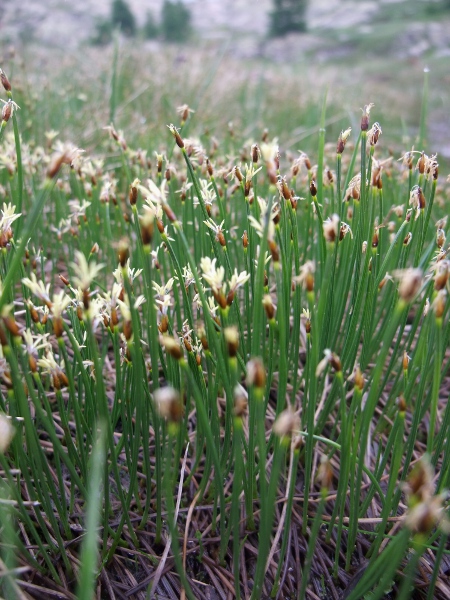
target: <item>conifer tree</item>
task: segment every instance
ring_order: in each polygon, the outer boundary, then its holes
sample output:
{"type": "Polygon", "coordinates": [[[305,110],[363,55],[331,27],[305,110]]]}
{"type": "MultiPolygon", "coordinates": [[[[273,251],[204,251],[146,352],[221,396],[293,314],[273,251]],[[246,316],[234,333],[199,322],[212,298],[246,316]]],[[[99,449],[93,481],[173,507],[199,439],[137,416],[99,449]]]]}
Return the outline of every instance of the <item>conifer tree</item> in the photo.
{"type": "Polygon", "coordinates": [[[307,5],[307,0],[273,0],[273,10],[270,14],[270,34],[273,36],[282,36],[291,32],[302,32],[306,30],[306,25],[305,16],[307,5]]]}

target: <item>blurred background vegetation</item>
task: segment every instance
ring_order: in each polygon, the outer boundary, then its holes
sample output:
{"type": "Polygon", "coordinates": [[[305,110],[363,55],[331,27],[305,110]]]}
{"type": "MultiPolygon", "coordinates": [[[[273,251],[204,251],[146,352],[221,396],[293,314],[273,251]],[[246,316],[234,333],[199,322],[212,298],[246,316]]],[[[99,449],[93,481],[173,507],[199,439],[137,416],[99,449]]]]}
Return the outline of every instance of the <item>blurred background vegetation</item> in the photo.
{"type": "Polygon", "coordinates": [[[398,146],[413,145],[418,131],[425,68],[429,69],[428,151],[438,152],[441,165],[450,159],[450,145],[446,132],[450,127],[450,75],[447,67],[450,53],[450,3],[446,0],[351,1],[261,0],[257,8],[241,0],[184,2],[175,0],[103,0],[104,15],[100,21],[88,10],[91,0],[80,0],[77,8],[61,3],[69,28],[76,18],[82,20],[78,39],[66,34],[64,45],[59,44],[54,24],[48,37],[44,25],[57,17],[39,4],[42,17],[33,19],[33,30],[25,35],[37,1],[27,0],[13,19],[7,6],[2,18],[0,65],[13,76],[23,72],[20,119],[31,121],[38,105],[39,126],[26,128],[24,133],[41,131],[35,143],[45,142],[45,132],[54,128],[70,138],[76,130],[76,144],[93,151],[105,137],[102,127],[110,122],[112,102],[116,127],[124,128],[143,146],[148,136],[160,136],[162,145],[167,142],[164,125],[174,120],[176,107],[186,102],[195,110],[190,126],[192,135],[222,136],[229,129],[244,139],[260,135],[265,128],[289,151],[306,148],[315,138],[321,103],[327,97],[327,138],[334,139],[342,127],[357,126],[361,107],[371,101],[375,103],[374,117],[390,130],[389,140],[397,140],[398,146]],[[117,65],[115,81],[110,80],[115,60],[117,65]]]}

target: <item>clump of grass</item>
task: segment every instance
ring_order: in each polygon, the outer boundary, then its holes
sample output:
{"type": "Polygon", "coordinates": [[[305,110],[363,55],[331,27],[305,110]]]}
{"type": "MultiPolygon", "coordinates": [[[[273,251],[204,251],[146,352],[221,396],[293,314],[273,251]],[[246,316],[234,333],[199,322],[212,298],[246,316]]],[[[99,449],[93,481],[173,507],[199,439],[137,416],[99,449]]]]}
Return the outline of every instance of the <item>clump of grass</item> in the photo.
{"type": "Polygon", "coordinates": [[[1,318],[0,459],[3,563],[0,581],[5,596],[42,597],[46,592],[85,599],[93,595],[151,597],[163,593],[198,599],[209,585],[238,598],[291,597],[381,598],[392,588],[399,597],[445,597],[440,568],[447,550],[446,493],[450,483],[449,436],[450,409],[445,401],[448,371],[448,279],[450,270],[446,241],[445,188],[439,188],[437,157],[410,149],[397,161],[382,148],[381,125],[372,121],[373,104],[364,106],[357,135],[345,129],[331,150],[327,144],[325,106],[321,116],[315,164],[305,152],[287,157],[267,132],[240,147],[232,129],[220,140],[187,136],[192,112],[186,104],[179,108],[180,126],[170,124],[161,147],[136,149],[113,124],[105,128],[108,150],[97,159],[54,137],[45,149],[22,144],[15,112],[11,137],[5,112],[14,107],[11,87],[2,80],[8,98],[1,125],[3,154],[1,184],[11,203],[3,206],[1,222],[1,318]]]}

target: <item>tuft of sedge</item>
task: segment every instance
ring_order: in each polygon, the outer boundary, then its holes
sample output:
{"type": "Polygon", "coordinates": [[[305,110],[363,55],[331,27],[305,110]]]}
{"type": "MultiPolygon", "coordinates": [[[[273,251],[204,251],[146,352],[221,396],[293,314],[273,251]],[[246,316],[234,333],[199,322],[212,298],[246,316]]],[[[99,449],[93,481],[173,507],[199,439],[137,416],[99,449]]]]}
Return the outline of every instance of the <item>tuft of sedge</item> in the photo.
{"type": "Polygon", "coordinates": [[[248,234],[247,230],[244,230],[244,232],[242,236],[242,240],[243,248],[246,249],[248,248],[249,242],[248,238],[248,234]]]}
{"type": "Polygon", "coordinates": [[[310,193],[312,197],[316,197],[317,193],[317,190],[316,183],[314,179],[311,179],[310,184],[310,193]]]}

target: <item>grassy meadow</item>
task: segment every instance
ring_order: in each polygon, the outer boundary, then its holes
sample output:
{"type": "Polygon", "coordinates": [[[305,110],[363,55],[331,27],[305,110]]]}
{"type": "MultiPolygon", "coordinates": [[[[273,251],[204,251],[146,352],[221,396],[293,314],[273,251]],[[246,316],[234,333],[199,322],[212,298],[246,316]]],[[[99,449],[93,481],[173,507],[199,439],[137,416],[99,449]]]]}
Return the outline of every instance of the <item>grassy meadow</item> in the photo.
{"type": "Polygon", "coordinates": [[[213,43],[145,50],[117,43],[108,49],[87,48],[62,58],[30,47],[2,57],[0,153],[0,599],[186,599],[442,599],[450,597],[448,495],[450,484],[449,326],[447,212],[449,193],[446,168],[432,144],[445,144],[445,122],[435,125],[448,103],[445,58],[430,59],[430,72],[418,61],[366,59],[313,63],[310,55],[293,65],[262,60],[238,60],[213,43]]]}

